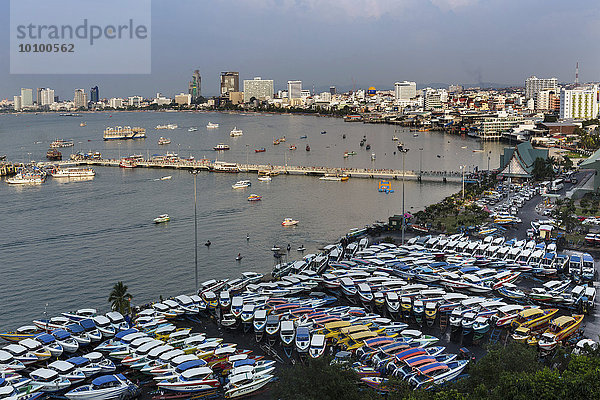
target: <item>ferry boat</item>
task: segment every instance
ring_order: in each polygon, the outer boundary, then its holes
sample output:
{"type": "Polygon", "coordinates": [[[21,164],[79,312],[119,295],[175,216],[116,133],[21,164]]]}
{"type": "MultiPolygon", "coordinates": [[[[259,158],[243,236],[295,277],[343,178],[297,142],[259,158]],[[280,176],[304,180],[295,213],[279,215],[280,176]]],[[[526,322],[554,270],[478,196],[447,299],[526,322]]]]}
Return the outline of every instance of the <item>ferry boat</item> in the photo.
{"type": "Polygon", "coordinates": [[[263,197],[255,194],[251,194],[247,199],[249,201],[260,201],[262,198],[263,197]]]}
{"type": "Polygon", "coordinates": [[[216,151],[221,151],[230,150],[230,149],[229,145],[221,143],[216,146],[212,148],[216,151]]]}
{"type": "Polygon", "coordinates": [[[168,138],[160,137],[158,140],[158,145],[166,145],[171,143],[171,142],[170,138],[168,138]]]}
{"type": "Polygon", "coordinates": [[[67,168],[59,168],[50,173],[53,178],[74,177],[91,177],[95,176],[95,171],[90,168],[80,168],[71,167],[67,168]]]}
{"type": "Polygon", "coordinates": [[[137,167],[137,165],[134,160],[130,159],[122,159],[119,164],[119,167],[124,168],[133,168],[137,167]]]}
{"type": "Polygon", "coordinates": [[[156,224],[164,223],[170,221],[170,218],[168,214],[164,214],[160,215],[156,218],[153,219],[153,222],[156,224]]]}
{"type": "Polygon", "coordinates": [[[10,184],[42,184],[44,180],[44,176],[39,173],[26,172],[24,173],[19,173],[12,177],[7,179],[6,182],[10,184]]]}
{"type": "Polygon", "coordinates": [[[208,122],[208,124],[206,126],[207,129],[217,129],[219,128],[219,124],[215,123],[208,122]]]}
{"type": "Polygon", "coordinates": [[[49,149],[46,154],[46,158],[50,160],[62,160],[62,153],[56,149],[55,148],[53,149],[49,149]]]}
{"type": "Polygon", "coordinates": [[[230,135],[232,137],[242,136],[243,135],[243,131],[241,129],[237,129],[237,127],[235,127],[231,130],[230,135]]]}
{"type": "Polygon", "coordinates": [[[241,180],[232,185],[232,188],[235,189],[242,189],[251,186],[251,181],[247,180],[241,180]]]}
{"type": "Polygon", "coordinates": [[[74,142],[71,140],[60,139],[56,139],[50,144],[50,148],[57,148],[68,147],[72,147],[74,146],[74,142]]]}
{"type": "Polygon", "coordinates": [[[319,178],[320,180],[331,181],[348,181],[349,179],[349,177],[347,175],[343,174],[325,174],[324,176],[319,178]]]}
{"type": "Polygon", "coordinates": [[[103,139],[106,140],[115,140],[138,139],[142,139],[146,137],[146,130],[143,128],[126,126],[124,127],[120,126],[114,127],[116,128],[109,127],[104,130],[103,139]]]}
{"type": "Polygon", "coordinates": [[[215,161],[212,167],[212,171],[217,172],[227,172],[234,173],[239,172],[239,169],[236,163],[232,163],[221,161],[215,161]]]}
{"type": "Polygon", "coordinates": [[[300,222],[297,220],[295,220],[291,218],[285,218],[283,222],[282,220],[282,226],[294,226],[298,224],[300,222]]]}

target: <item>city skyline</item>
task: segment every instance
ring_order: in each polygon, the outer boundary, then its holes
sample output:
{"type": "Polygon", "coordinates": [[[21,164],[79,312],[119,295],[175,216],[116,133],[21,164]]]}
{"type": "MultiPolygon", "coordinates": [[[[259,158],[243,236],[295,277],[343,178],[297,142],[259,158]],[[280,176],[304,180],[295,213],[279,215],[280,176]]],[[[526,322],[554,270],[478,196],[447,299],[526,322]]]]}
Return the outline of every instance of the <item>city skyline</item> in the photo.
{"type": "MultiPolygon", "coordinates": [[[[186,91],[192,70],[199,69],[203,80],[202,95],[219,95],[221,71],[239,71],[239,80],[246,80],[258,76],[275,81],[275,90],[285,89],[288,80],[302,80],[304,88],[325,90],[333,84],[340,90],[372,87],[393,90],[395,81],[410,80],[418,83],[473,84],[490,82],[505,86],[523,86],[526,78],[532,75],[557,78],[559,82],[574,82],[575,64],[579,62],[581,82],[599,80],[600,60],[581,38],[595,37],[600,29],[597,23],[599,12],[591,1],[580,2],[576,8],[557,1],[531,1],[526,4],[511,2],[460,0],[435,0],[428,2],[374,0],[366,3],[350,0],[327,3],[319,0],[278,2],[264,0],[255,2],[197,4],[188,0],[170,6],[153,2],[152,75],[9,75],[8,58],[0,60],[0,98],[10,98],[24,87],[52,87],[60,98],[68,97],[74,88],[100,86],[104,96],[119,97],[134,94],[147,97],[159,92],[172,96],[186,91]],[[217,36],[211,30],[211,22],[225,16],[231,19],[230,30],[217,36]],[[291,27],[285,20],[293,14],[297,22],[291,27]],[[555,25],[568,26],[568,30],[547,28],[555,25]]],[[[1,0],[0,31],[8,34],[8,0],[1,0]]],[[[8,53],[8,43],[1,42],[0,49],[8,53]]]]}

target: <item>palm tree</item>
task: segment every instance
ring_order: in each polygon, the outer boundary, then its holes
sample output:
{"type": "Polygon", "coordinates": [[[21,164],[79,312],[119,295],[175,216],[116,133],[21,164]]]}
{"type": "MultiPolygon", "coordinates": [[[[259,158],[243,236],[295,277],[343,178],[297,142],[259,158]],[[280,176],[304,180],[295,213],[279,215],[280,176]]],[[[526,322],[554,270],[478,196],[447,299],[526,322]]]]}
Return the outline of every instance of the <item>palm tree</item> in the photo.
{"type": "Polygon", "coordinates": [[[128,293],[128,286],[124,285],[122,281],[120,281],[114,285],[112,290],[107,301],[111,303],[111,308],[113,311],[117,311],[124,315],[129,314],[130,310],[130,302],[132,298],[131,294],[128,293]]]}

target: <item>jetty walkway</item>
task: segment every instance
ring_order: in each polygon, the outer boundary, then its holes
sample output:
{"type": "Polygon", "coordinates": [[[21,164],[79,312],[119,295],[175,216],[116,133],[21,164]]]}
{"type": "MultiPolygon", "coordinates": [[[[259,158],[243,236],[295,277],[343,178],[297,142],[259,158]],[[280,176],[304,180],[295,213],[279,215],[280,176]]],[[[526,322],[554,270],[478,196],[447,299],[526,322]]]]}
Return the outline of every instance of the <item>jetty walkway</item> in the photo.
{"type": "MultiPolygon", "coordinates": [[[[229,169],[223,170],[223,162],[215,162],[207,159],[193,160],[179,160],[135,160],[137,167],[152,168],[203,170],[213,172],[233,172],[264,173],[268,172],[274,175],[278,174],[316,176],[323,176],[327,174],[343,174],[353,178],[382,179],[402,180],[403,176],[407,180],[414,180],[448,182],[461,182],[462,178],[461,172],[451,171],[422,171],[385,169],[341,168],[322,166],[298,166],[262,164],[248,164],[226,163],[229,169]]],[[[44,162],[37,165],[90,165],[119,167],[120,159],[82,159],[53,162],[44,162]]]]}

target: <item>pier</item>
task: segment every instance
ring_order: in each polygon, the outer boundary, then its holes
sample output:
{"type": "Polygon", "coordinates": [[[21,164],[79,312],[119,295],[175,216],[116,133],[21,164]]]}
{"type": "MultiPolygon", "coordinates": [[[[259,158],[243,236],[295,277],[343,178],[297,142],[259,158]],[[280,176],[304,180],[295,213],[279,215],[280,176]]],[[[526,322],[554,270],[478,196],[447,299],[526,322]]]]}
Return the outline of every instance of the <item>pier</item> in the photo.
{"type": "MultiPolygon", "coordinates": [[[[213,172],[244,172],[251,173],[268,172],[274,175],[281,174],[290,175],[323,176],[327,174],[343,174],[353,178],[377,179],[408,180],[446,182],[461,182],[463,173],[455,171],[423,171],[387,169],[345,168],[322,166],[297,166],[262,164],[249,164],[227,163],[232,168],[226,171],[219,169],[219,163],[207,159],[193,160],[178,160],[135,160],[137,167],[148,168],[203,170],[213,172]]],[[[120,159],[82,159],[54,162],[47,162],[39,163],[40,166],[57,165],[61,166],[72,165],[79,165],[119,167],[120,159]]]]}

